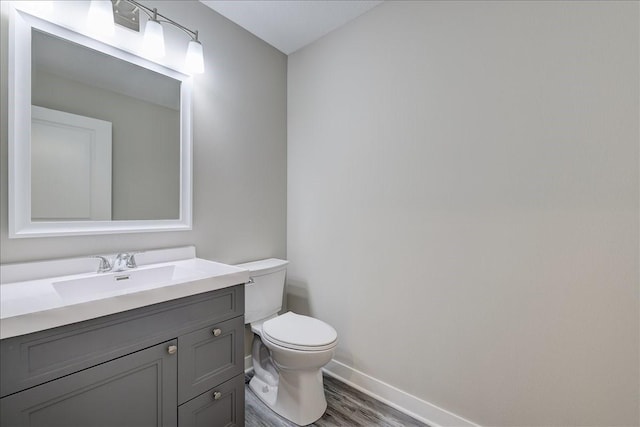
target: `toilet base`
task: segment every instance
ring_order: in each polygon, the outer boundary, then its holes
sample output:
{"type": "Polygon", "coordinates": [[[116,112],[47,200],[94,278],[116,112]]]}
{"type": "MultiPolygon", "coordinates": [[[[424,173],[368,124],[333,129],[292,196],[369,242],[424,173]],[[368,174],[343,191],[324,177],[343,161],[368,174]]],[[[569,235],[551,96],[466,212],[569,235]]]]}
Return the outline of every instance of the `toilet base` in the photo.
{"type": "Polygon", "coordinates": [[[278,387],[269,385],[256,376],[254,376],[250,381],[249,386],[256,396],[264,403],[271,408],[274,406],[276,400],[278,387]]]}
{"type": "Polygon", "coordinates": [[[310,371],[300,371],[292,372],[280,371],[278,386],[271,386],[256,376],[252,378],[249,384],[250,388],[258,398],[277,414],[301,426],[309,425],[322,417],[327,407],[323,384],[322,373],[320,369],[310,371]]]}

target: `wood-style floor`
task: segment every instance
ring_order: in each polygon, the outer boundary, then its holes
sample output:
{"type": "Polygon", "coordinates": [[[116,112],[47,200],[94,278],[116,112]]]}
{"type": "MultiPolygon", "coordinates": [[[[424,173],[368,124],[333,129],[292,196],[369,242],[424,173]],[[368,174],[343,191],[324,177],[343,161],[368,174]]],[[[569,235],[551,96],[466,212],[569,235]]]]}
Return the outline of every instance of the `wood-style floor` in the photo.
{"type": "MultiPolygon", "coordinates": [[[[324,382],[325,392],[328,405],[327,410],[321,419],[311,425],[320,427],[333,426],[356,427],[360,426],[367,427],[379,426],[400,427],[416,426],[427,427],[426,425],[389,406],[382,403],[355,389],[331,377],[324,375],[324,382]]],[[[247,374],[245,378],[245,427],[295,427],[295,424],[281,417],[269,409],[250,389],[248,383],[252,374],[247,374]]]]}

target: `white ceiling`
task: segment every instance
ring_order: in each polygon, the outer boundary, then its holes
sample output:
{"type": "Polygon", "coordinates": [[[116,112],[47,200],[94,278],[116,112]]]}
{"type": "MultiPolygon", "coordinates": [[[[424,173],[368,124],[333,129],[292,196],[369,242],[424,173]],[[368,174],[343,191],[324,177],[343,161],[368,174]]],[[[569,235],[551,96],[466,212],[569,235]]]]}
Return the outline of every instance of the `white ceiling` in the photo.
{"type": "Polygon", "coordinates": [[[334,30],[381,3],[382,0],[210,0],[200,0],[201,2],[286,54],[290,54],[334,30]]]}

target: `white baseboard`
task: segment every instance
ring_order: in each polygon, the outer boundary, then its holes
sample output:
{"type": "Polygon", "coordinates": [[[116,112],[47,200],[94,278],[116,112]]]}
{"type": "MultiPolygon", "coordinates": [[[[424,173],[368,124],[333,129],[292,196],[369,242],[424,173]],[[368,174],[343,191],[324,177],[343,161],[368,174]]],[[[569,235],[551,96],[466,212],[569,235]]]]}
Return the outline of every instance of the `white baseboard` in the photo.
{"type": "Polygon", "coordinates": [[[245,373],[246,373],[252,370],[252,357],[250,354],[249,356],[245,356],[244,361],[244,369],[245,373]]]}
{"type": "Polygon", "coordinates": [[[479,427],[478,425],[466,419],[410,394],[333,359],[322,369],[325,373],[378,400],[432,427],[450,426],[479,427]]]}

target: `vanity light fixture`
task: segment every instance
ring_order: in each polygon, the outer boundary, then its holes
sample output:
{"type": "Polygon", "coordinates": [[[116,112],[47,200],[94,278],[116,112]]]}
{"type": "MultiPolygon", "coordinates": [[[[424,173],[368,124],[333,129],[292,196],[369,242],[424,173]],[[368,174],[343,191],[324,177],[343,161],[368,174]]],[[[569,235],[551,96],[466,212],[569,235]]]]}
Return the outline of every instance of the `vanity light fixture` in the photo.
{"type": "Polygon", "coordinates": [[[90,6],[88,16],[88,22],[92,31],[107,36],[113,35],[114,31],[114,17],[112,5],[110,0],[92,0],[90,6]]]}
{"type": "Polygon", "coordinates": [[[186,57],[186,65],[189,70],[194,73],[203,73],[204,71],[203,48],[201,43],[197,39],[197,30],[196,32],[196,39],[193,39],[189,42],[186,57]]]}
{"type": "Polygon", "coordinates": [[[153,17],[150,17],[146,24],[143,39],[143,49],[147,55],[153,58],[161,58],[165,56],[164,35],[162,26],[157,19],[157,9],[153,9],[153,17]]]}
{"type": "Polygon", "coordinates": [[[195,74],[204,73],[204,67],[203,50],[202,45],[198,39],[198,30],[194,31],[159,13],[156,8],[150,8],[134,0],[112,0],[113,8],[117,10],[120,3],[125,3],[134,7],[134,12],[141,11],[148,15],[148,19],[144,29],[143,44],[143,48],[146,54],[153,58],[162,58],[165,54],[164,39],[163,28],[161,24],[167,23],[172,25],[189,35],[191,39],[188,45],[185,62],[186,68],[189,72],[195,74]]]}
{"type": "Polygon", "coordinates": [[[53,10],[53,0],[36,0],[38,1],[33,1],[31,2],[33,9],[34,9],[38,12],[43,13],[51,13],[53,10]]]}

